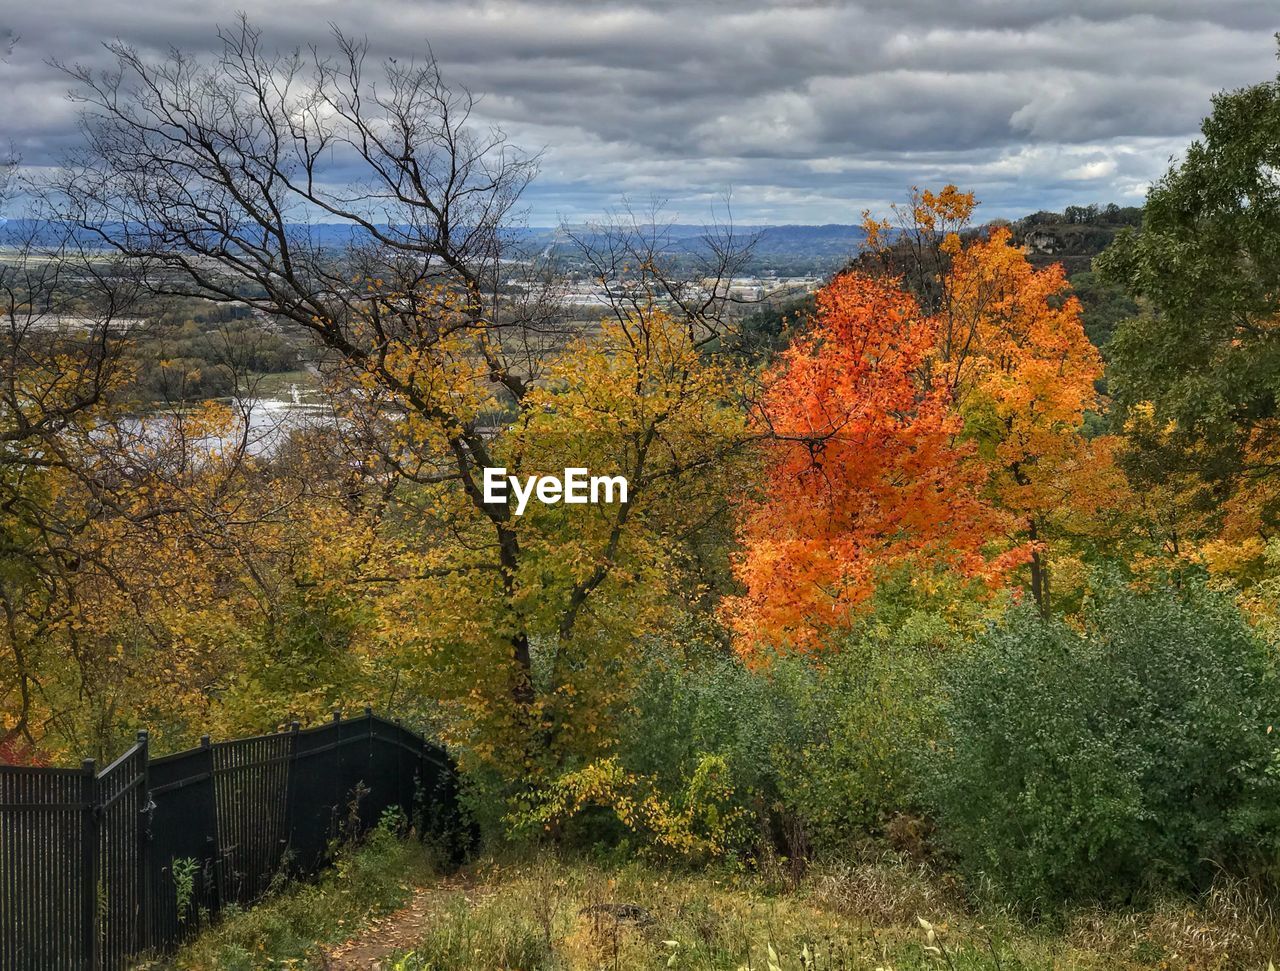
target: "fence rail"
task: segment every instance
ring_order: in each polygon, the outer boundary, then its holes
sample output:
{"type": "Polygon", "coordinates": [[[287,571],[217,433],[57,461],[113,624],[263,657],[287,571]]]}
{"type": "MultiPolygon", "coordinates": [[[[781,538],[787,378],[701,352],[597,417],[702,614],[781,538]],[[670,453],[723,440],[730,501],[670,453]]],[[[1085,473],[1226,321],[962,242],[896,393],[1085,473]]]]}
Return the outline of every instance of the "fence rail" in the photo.
{"type": "Polygon", "coordinates": [[[443,748],[367,709],[363,718],[341,719],[307,730],[294,723],[288,732],[214,743],[206,736],[198,748],[151,760],[145,731],[128,751],[99,774],[92,759],[75,769],[0,765],[0,971],[118,971],[140,956],[170,951],[226,904],[246,905],[260,898],[280,875],[307,876],[326,864],[337,837],[374,825],[388,808],[397,807],[416,823],[419,832],[457,840],[456,774],[443,748]]]}

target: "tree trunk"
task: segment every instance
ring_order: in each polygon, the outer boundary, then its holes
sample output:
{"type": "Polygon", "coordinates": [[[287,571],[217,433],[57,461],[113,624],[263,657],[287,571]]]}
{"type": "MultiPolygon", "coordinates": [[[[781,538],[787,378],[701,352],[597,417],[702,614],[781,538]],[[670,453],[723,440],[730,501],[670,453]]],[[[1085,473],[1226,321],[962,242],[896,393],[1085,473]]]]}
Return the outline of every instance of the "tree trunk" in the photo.
{"type": "MultiPolygon", "coordinates": [[[[1031,586],[1033,597],[1041,617],[1047,619],[1050,614],[1050,602],[1049,579],[1046,559],[1041,550],[1037,548],[1032,554],[1030,566],[1031,574],[1031,586]]],[[[1038,540],[1038,533],[1036,524],[1034,520],[1030,523],[1029,536],[1033,543],[1038,540]]]]}
{"type": "MultiPolygon", "coordinates": [[[[512,656],[518,667],[511,687],[512,699],[519,707],[527,708],[535,701],[532,677],[532,667],[529,638],[523,624],[518,624],[516,632],[511,637],[512,656]]],[[[520,550],[517,537],[514,531],[500,522],[496,524],[498,536],[500,571],[502,579],[504,597],[508,605],[514,603],[520,550]]]]}

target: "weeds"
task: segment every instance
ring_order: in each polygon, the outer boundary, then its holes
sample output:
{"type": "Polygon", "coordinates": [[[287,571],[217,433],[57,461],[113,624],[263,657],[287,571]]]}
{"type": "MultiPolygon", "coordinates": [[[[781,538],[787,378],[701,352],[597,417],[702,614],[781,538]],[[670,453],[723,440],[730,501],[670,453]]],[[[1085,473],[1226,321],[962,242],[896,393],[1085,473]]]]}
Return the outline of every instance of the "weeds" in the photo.
{"type": "Polygon", "coordinates": [[[171,871],[175,886],[175,893],[177,916],[180,924],[185,924],[188,918],[192,903],[195,883],[195,876],[200,868],[199,861],[193,858],[176,858],[173,862],[171,871]]]}
{"type": "Polygon", "coordinates": [[[1175,905],[1135,914],[1082,914],[1057,927],[1028,925],[999,908],[975,913],[956,886],[925,867],[889,856],[863,863],[817,868],[794,890],[782,890],[761,877],[732,870],[666,870],[646,865],[600,866],[581,859],[544,856],[516,864],[483,863],[468,872],[467,886],[423,940],[390,966],[402,971],[624,971],[653,968],[704,971],[1107,971],[1161,967],[1172,971],[1267,967],[1268,928],[1248,921],[1263,919],[1268,909],[1239,887],[1209,894],[1196,911],[1200,924],[1177,926],[1175,905]]]}
{"type": "Polygon", "coordinates": [[[355,934],[371,918],[394,911],[409,900],[414,887],[430,881],[437,871],[433,853],[415,840],[400,840],[390,826],[377,827],[364,846],[344,849],[332,870],[316,884],[292,884],[252,909],[229,913],[179,954],[172,966],[191,971],[248,971],[281,967],[302,968],[316,965],[325,945],[340,942],[355,934]]]}
{"type": "Polygon", "coordinates": [[[410,881],[432,882],[437,902],[425,931],[380,963],[385,971],[621,971],[666,968],[681,971],[1136,971],[1155,967],[1170,971],[1262,971],[1274,957],[1277,938],[1272,907],[1246,885],[1225,883],[1193,904],[1183,899],[1134,913],[1082,909],[1052,925],[1031,925],[996,907],[974,909],[956,885],[922,865],[888,855],[856,863],[815,867],[794,890],[740,869],[665,869],[644,863],[604,864],[596,860],[547,854],[516,860],[481,859],[446,884],[438,881],[417,845],[397,842],[385,825],[368,848],[349,855],[322,885],[298,889],[225,922],[185,952],[179,967],[228,969],[325,967],[323,946],[351,936],[365,917],[390,910],[407,900],[410,881]]]}

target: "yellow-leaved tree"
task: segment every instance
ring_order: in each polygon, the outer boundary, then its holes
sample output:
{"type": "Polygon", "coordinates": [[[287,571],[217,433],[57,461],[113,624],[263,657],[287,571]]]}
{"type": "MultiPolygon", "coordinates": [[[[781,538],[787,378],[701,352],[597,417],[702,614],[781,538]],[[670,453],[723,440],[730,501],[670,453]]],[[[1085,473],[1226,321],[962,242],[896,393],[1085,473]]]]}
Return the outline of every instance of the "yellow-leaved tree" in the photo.
{"type": "Polygon", "coordinates": [[[1099,406],[1095,383],[1102,374],[1102,359],[1084,333],[1079,301],[1071,295],[1060,263],[1036,270],[1013,244],[1008,228],[998,228],[956,250],[946,281],[942,313],[950,336],[938,359],[965,422],[965,435],[979,443],[979,453],[989,460],[990,487],[995,503],[1015,517],[1016,531],[1012,541],[1030,543],[1030,589],[1042,612],[1050,611],[1049,561],[1052,543],[1077,513],[1097,510],[1097,500],[1080,480],[1102,475],[1110,464],[1110,453],[1084,436],[1085,414],[1099,406]]]}
{"type": "Polygon", "coordinates": [[[487,464],[513,475],[562,478],[567,468],[614,479],[597,503],[540,502],[535,496],[520,511],[510,489],[500,503],[476,503],[469,492],[481,482],[458,484],[456,466],[441,463],[439,446],[447,444],[448,419],[430,420],[421,413],[390,420],[408,411],[397,398],[351,398],[366,420],[379,425],[378,441],[394,444],[387,459],[410,476],[397,486],[367,569],[396,581],[379,598],[381,649],[406,672],[406,689],[435,701],[446,736],[467,743],[468,754],[521,773],[606,751],[627,683],[628,657],[644,636],[670,622],[672,601],[682,595],[681,552],[696,531],[726,515],[745,462],[741,371],[697,346],[701,327],[654,304],[621,314],[546,355],[517,408],[502,412],[483,370],[462,356],[442,367],[435,355],[396,354],[404,384],[445,396],[456,413],[494,416],[481,437],[487,464]],[[527,644],[527,659],[511,652],[512,642],[527,644]]]}
{"type": "Polygon", "coordinates": [[[1079,301],[1072,295],[1060,263],[1036,269],[1005,227],[969,230],[977,200],[950,184],[937,192],[913,190],[909,204],[894,208],[894,222],[867,220],[877,231],[869,235],[867,260],[901,274],[938,321],[938,340],[930,365],[963,419],[963,436],[977,444],[979,457],[987,466],[989,500],[1013,517],[1014,527],[1005,542],[1029,549],[1029,589],[1043,613],[1050,609],[1050,560],[1057,552],[1072,556],[1071,547],[1079,537],[1095,537],[1114,529],[1113,514],[1124,487],[1112,461],[1116,442],[1086,435],[1086,415],[1102,406],[1095,386],[1102,373],[1102,358],[1084,332],[1079,301]]]}
{"type": "Polygon", "coordinates": [[[308,333],[326,353],[337,389],[345,463],[361,479],[357,491],[386,496],[371,542],[353,560],[352,589],[381,588],[368,623],[394,685],[412,673],[451,733],[472,735],[477,753],[514,777],[555,749],[570,673],[578,663],[608,667],[611,648],[644,629],[651,592],[638,579],[665,575],[659,545],[682,543],[706,521],[698,494],[725,442],[701,401],[729,397],[710,352],[722,335],[730,281],[741,264],[731,234],[715,230],[675,261],[658,218],[634,220],[629,232],[565,231],[593,292],[587,301],[612,324],[598,334],[545,252],[521,248],[519,201],[538,160],[508,144],[502,132],[475,124],[471,95],[446,83],[435,60],[373,62],[364,43],[335,32],[331,49],[298,58],[271,53],[244,20],[223,34],[216,60],[173,55],[156,61],[124,45],[112,45],[113,72],[71,71],[85,114],[86,146],[54,192],[64,218],[145,272],[153,291],[238,305],[308,333]],[[485,501],[484,469],[501,467],[516,477],[573,467],[632,478],[627,505],[518,515],[511,501],[485,501]],[[349,154],[348,179],[330,177],[331,145],[349,154]],[[587,647],[612,615],[619,623],[594,656],[587,647]],[[577,427],[592,408],[600,409],[598,433],[577,427]],[[607,389],[586,388],[587,379],[616,382],[607,389]]]}

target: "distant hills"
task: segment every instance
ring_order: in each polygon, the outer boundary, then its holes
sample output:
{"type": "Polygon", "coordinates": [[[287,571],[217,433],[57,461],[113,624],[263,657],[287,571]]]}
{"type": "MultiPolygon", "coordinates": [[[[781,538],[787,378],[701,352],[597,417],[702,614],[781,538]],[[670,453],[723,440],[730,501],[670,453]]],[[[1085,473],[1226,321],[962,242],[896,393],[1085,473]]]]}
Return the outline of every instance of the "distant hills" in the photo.
{"type": "Polygon", "coordinates": [[[1090,270],[1093,257],[1101,253],[1124,228],[1141,226],[1142,208],[1109,205],[1104,207],[1094,206],[1069,206],[1063,213],[1042,211],[1022,218],[1012,224],[1015,239],[1024,246],[1032,263],[1038,265],[1061,262],[1069,276],[1090,270]]]}
{"type": "MultiPolygon", "coordinates": [[[[779,272],[831,272],[854,255],[865,236],[860,226],[829,224],[817,225],[735,226],[735,235],[743,242],[754,239],[752,267],[755,271],[773,269],[779,272]]],[[[572,259],[574,247],[569,238],[570,234],[590,240],[594,231],[590,226],[578,227],[526,227],[509,230],[509,236],[516,249],[572,259]]],[[[91,246],[101,241],[93,234],[72,230],[62,223],[15,218],[0,225],[0,243],[22,237],[33,237],[44,245],[52,245],[69,236],[91,246]]],[[[369,237],[362,229],[347,224],[325,223],[298,223],[291,226],[299,239],[308,239],[321,247],[339,249],[369,237]]],[[[673,253],[694,254],[704,247],[709,228],[694,224],[673,224],[660,227],[659,234],[666,248],[673,253]]],[[[125,224],[105,224],[107,234],[124,235],[125,224]]]]}
{"type": "MultiPolygon", "coordinates": [[[[1034,263],[1064,262],[1069,275],[1087,270],[1093,257],[1103,250],[1121,229],[1141,222],[1141,209],[1112,206],[1069,207],[1063,212],[1036,212],[1010,224],[1016,240],[1025,247],[1034,263]]],[[[866,236],[861,226],[847,224],[785,225],[742,225],[734,228],[739,241],[754,240],[748,272],[776,272],[781,275],[825,274],[834,271],[855,255],[866,236]]],[[[521,227],[508,231],[515,251],[558,257],[573,265],[576,249],[569,236],[589,239],[598,231],[589,226],[566,227],[521,227]]],[[[340,249],[367,238],[367,232],[347,224],[325,223],[296,223],[292,227],[298,237],[325,248],[340,249]]],[[[658,228],[665,249],[674,255],[695,255],[706,246],[708,226],[678,223],[658,228]]],[[[67,227],[60,223],[17,219],[0,224],[0,243],[29,233],[48,246],[67,235],[67,227]]],[[[71,232],[90,246],[99,241],[91,234],[71,232]]],[[[123,233],[124,224],[106,225],[108,233],[123,233]]]]}
{"type": "MultiPolygon", "coordinates": [[[[773,271],[783,275],[832,272],[854,256],[866,236],[860,226],[840,224],[820,225],[744,225],[734,227],[734,235],[741,245],[751,241],[751,258],[747,267],[754,272],[773,271]]],[[[520,240],[550,253],[572,259],[572,245],[569,234],[590,240],[594,232],[591,227],[554,228],[550,227],[531,227],[513,234],[520,240]]],[[[660,236],[667,250],[676,254],[695,254],[704,248],[709,234],[716,231],[705,226],[692,224],[673,224],[660,227],[660,236]]]]}

